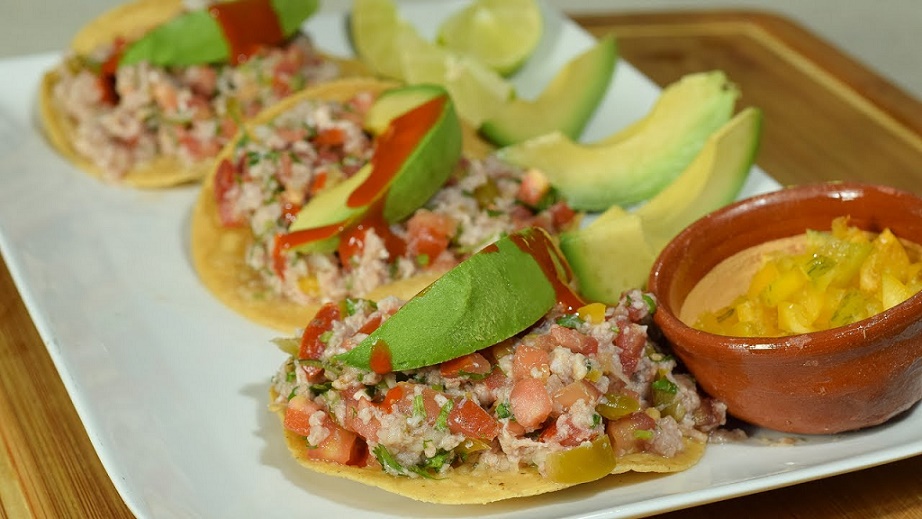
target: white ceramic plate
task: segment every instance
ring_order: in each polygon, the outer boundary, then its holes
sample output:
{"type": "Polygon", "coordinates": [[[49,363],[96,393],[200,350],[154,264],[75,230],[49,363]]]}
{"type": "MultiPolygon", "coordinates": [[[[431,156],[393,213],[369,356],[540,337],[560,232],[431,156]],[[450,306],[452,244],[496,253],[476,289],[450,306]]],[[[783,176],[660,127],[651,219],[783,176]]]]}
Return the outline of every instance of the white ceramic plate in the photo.
{"type": "MultiPolygon", "coordinates": [[[[922,452],[922,410],[918,408],[886,426],[854,434],[809,438],[790,446],[770,446],[771,432],[757,430],[747,443],[712,446],[700,464],[686,472],[664,476],[621,476],[544,496],[475,507],[452,507],[421,504],[358,484],[306,472],[291,460],[281,440],[281,427],[266,407],[268,380],[285,357],[269,341],[278,334],[250,323],[223,307],[199,285],[187,254],[189,214],[197,190],[193,187],[153,192],[102,185],[60,159],[42,139],[35,117],[35,96],[42,73],[58,60],[57,54],[0,60],[0,248],[4,258],[105,467],[128,506],[140,517],[376,517],[480,517],[509,518],[633,516],[675,509],[818,478],[907,457],[922,452]]],[[[604,136],[647,112],[659,89],[622,61],[608,97],[586,134],[587,140],[604,136]]],[[[591,38],[572,23],[548,11],[548,37],[540,44],[539,55],[516,79],[523,94],[535,93],[566,59],[592,44],[591,38]]],[[[322,14],[310,21],[308,30],[329,52],[348,53],[343,14],[322,14]]],[[[401,12],[428,36],[456,3],[406,3],[401,12]]],[[[743,194],[748,195],[778,187],[756,168],[743,194]]]]}

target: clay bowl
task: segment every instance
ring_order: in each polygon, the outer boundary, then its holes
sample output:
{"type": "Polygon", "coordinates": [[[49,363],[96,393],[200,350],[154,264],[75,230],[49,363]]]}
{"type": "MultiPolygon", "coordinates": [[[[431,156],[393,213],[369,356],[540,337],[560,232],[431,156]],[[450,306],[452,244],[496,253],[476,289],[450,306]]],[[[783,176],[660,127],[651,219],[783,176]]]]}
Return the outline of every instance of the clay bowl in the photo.
{"type": "Polygon", "coordinates": [[[829,230],[834,216],[851,215],[850,224],[877,233],[888,227],[897,237],[922,245],[922,198],[888,187],[854,183],[828,183],[797,186],[750,198],[713,212],[689,226],[664,248],[652,268],[648,287],[660,301],[654,320],[704,390],[727,403],[729,414],[753,424],[789,433],[826,434],[858,429],[883,423],[922,399],[922,293],[871,318],[844,327],[779,338],[749,338],[722,336],[695,330],[677,317],[693,287],[721,261],[741,251],[769,241],[800,234],[808,229],[829,230]]]}

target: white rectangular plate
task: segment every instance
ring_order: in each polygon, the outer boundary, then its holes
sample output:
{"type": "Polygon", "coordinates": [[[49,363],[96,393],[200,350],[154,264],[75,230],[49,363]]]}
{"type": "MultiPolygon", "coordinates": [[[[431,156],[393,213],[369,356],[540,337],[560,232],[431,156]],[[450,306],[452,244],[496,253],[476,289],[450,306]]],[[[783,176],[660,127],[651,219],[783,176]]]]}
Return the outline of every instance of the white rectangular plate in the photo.
{"type": "MultiPolygon", "coordinates": [[[[224,307],[199,285],[188,256],[189,215],[197,190],[193,187],[150,192],[105,185],[81,173],[53,152],[42,138],[35,114],[36,95],[41,75],[59,59],[57,53],[0,61],[0,180],[0,250],[107,472],[131,510],[140,517],[297,517],[309,513],[318,517],[456,517],[473,515],[498,518],[634,516],[675,509],[832,475],[922,453],[922,411],[917,407],[891,424],[859,433],[807,438],[787,446],[769,445],[773,433],[757,430],[746,443],[712,446],[701,463],[686,472],[663,476],[617,476],[563,492],[483,506],[453,507],[422,504],[354,483],[308,472],[291,460],[282,442],[280,424],[266,408],[268,380],[285,357],[269,341],[279,334],[249,323],[224,307]]],[[[646,113],[660,91],[627,63],[620,62],[609,94],[586,134],[588,141],[608,134],[646,113]]],[[[591,45],[593,39],[570,21],[547,9],[547,30],[536,57],[515,80],[522,93],[533,95],[568,58],[591,45]]],[[[323,48],[337,54],[349,54],[344,14],[324,13],[309,21],[308,30],[323,48]]],[[[459,3],[431,2],[404,4],[400,12],[429,37],[441,19],[459,3]]],[[[777,188],[777,183],[755,168],[743,195],[777,188]]]]}

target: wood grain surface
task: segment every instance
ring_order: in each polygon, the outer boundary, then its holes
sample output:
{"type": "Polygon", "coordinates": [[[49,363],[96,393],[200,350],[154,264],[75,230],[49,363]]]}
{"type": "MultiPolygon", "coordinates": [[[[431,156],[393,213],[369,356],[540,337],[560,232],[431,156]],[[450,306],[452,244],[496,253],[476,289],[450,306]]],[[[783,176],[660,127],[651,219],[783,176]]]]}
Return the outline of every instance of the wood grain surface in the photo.
{"type": "MultiPolygon", "coordinates": [[[[786,19],[748,11],[678,12],[582,15],[576,20],[594,34],[616,33],[622,57],[662,86],[689,72],[721,68],[742,88],[742,105],[758,105],[765,113],[764,137],[758,163],[765,171],[784,184],[837,179],[856,179],[885,183],[922,194],[922,104],[858,63],[786,19]]],[[[5,264],[0,265],[0,517],[132,517],[100,463],[61,380],[10,277],[5,264]]],[[[671,518],[728,517],[781,518],[785,517],[922,518],[922,455],[904,460],[834,477],[664,514],[671,518]]]]}

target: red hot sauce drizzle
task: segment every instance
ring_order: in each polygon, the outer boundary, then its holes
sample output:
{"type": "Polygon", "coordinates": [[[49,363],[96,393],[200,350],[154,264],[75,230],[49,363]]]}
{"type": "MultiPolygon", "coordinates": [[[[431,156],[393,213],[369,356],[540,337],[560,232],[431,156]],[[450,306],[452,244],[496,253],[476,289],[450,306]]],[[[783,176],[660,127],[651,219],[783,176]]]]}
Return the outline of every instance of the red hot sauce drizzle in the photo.
{"type": "Polygon", "coordinates": [[[348,197],[346,206],[354,208],[371,205],[361,218],[354,221],[345,221],[315,228],[304,229],[278,235],[275,240],[273,255],[276,273],[283,276],[284,254],[290,248],[340,235],[339,253],[343,266],[349,268],[349,258],[361,252],[365,234],[372,228],[383,241],[392,259],[405,254],[406,244],[402,239],[391,232],[383,213],[387,191],[392,181],[403,165],[442,114],[446,100],[445,96],[439,96],[420,105],[393,119],[385,132],[378,137],[371,160],[371,173],[348,197]]]}
{"type": "Polygon", "coordinates": [[[218,23],[228,44],[229,50],[229,60],[232,65],[237,65],[245,61],[251,56],[258,52],[261,47],[277,45],[285,40],[278,18],[269,0],[239,0],[231,2],[226,2],[213,5],[208,8],[208,12],[218,23]]]}
{"type": "Polygon", "coordinates": [[[554,288],[558,304],[562,305],[567,312],[572,312],[585,305],[584,301],[578,296],[568,284],[568,280],[572,278],[572,273],[567,263],[556,252],[556,248],[545,233],[537,230],[527,233],[516,233],[509,236],[510,240],[521,250],[534,258],[543,272],[546,278],[554,288]]]}

